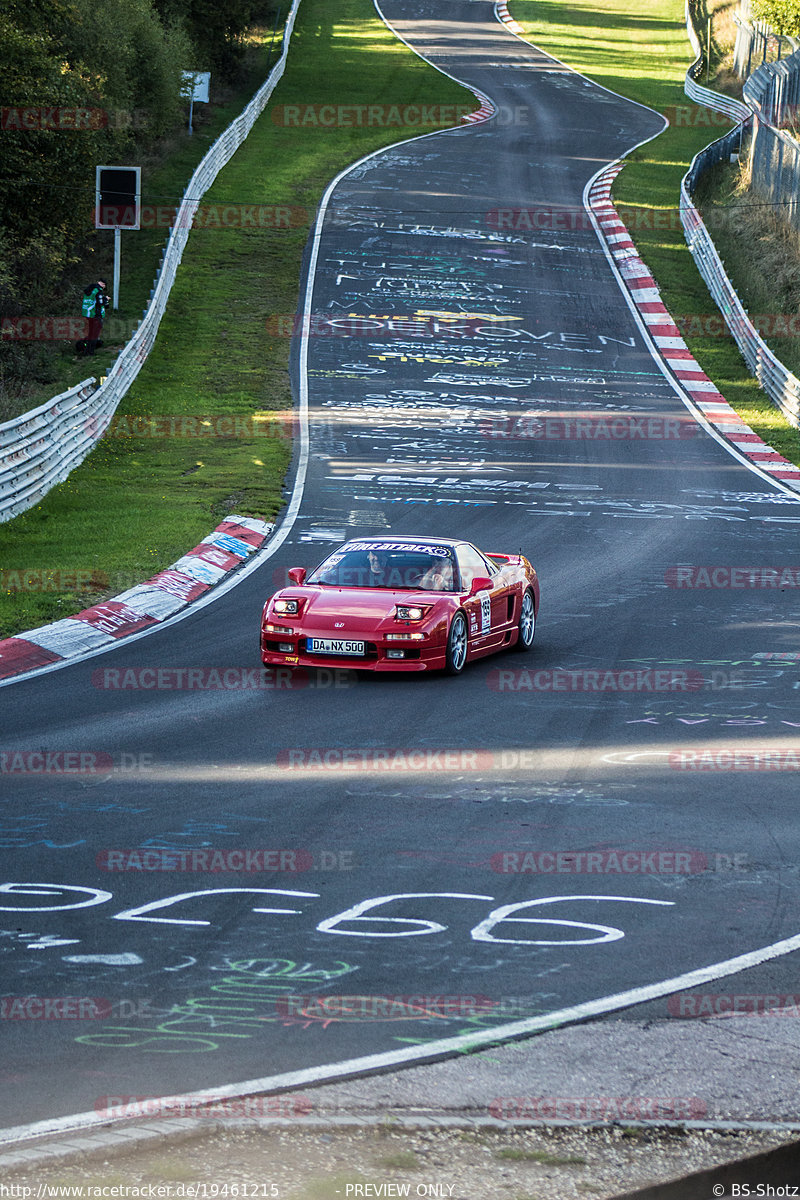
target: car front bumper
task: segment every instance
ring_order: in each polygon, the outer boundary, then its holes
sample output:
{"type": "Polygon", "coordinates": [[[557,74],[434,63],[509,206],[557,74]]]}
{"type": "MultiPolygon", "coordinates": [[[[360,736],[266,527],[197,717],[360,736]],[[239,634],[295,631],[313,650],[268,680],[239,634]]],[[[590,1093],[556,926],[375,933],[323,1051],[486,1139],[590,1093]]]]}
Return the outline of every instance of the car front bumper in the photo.
{"type": "Polygon", "coordinates": [[[332,638],[329,630],[319,631],[303,629],[284,636],[271,631],[261,633],[261,659],[265,666],[274,666],[357,670],[377,672],[386,671],[419,672],[442,669],[445,665],[446,649],[444,643],[430,636],[421,641],[407,642],[389,640],[372,632],[367,634],[349,631],[346,639],[365,642],[366,651],[364,655],[309,653],[306,649],[306,640],[313,637],[332,638]],[[279,649],[280,644],[293,646],[291,650],[279,649]],[[401,651],[403,657],[395,657],[401,651]]]}

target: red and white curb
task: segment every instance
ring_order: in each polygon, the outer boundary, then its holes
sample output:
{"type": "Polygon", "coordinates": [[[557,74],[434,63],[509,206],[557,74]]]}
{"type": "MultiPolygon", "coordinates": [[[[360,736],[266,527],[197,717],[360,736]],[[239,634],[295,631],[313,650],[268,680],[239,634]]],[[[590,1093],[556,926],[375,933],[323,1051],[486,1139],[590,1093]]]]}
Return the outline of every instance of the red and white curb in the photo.
{"type": "Polygon", "coordinates": [[[146,581],[110,599],[69,617],[0,641],[0,679],[5,679],[110,646],[121,639],[170,618],[228,577],[270,537],[274,524],[232,514],[200,543],[167,568],[146,581]]]}
{"type": "Polygon", "coordinates": [[[800,492],[800,468],[787,460],[757,435],[740,417],[697,363],[663,302],[657,285],[646,265],[639,256],[629,231],[621,220],[610,198],[611,185],[624,164],[617,162],[609,166],[596,177],[589,190],[588,199],[607,246],[633,302],[648,330],[655,346],[676,380],[708,423],[756,467],[784,484],[800,492]]]}
{"type": "Polygon", "coordinates": [[[482,92],[471,86],[470,89],[481,102],[480,107],[474,112],[463,116],[462,119],[465,123],[476,124],[487,120],[497,112],[497,108],[491,99],[482,92]]]}
{"type": "Polygon", "coordinates": [[[500,0],[495,5],[495,12],[498,19],[507,26],[513,32],[519,35],[524,34],[524,28],[511,16],[507,5],[506,0],[500,0]]]}

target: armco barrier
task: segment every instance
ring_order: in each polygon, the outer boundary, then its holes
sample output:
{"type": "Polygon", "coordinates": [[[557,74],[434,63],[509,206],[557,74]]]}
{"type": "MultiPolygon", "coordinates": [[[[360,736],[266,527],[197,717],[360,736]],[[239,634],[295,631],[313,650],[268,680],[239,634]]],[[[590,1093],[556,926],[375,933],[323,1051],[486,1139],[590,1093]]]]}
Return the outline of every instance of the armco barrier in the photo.
{"type": "MultiPolygon", "coordinates": [[[[739,149],[744,129],[757,118],[744,104],[699,85],[695,78],[701,59],[700,44],[692,25],[687,3],[686,12],[687,33],[697,58],[686,73],[685,92],[695,102],[724,113],[740,125],[696,155],[681,183],[680,216],[689,250],[750,370],[761,386],[791,424],[800,428],[800,380],[784,366],[763,340],[750,320],[726,272],[711,238],[691,198],[696,182],[703,173],[739,149]]],[[[760,86],[756,78],[763,67],[745,85],[745,96],[760,86]]]]}
{"type": "Polygon", "coordinates": [[[800,96],[800,55],[796,53],[781,61],[761,65],[743,84],[743,95],[750,109],[759,115],[763,121],[772,126],[781,126],[788,117],[797,113],[800,96]]]}
{"type": "Polygon", "coordinates": [[[89,453],[96,439],[90,435],[89,424],[83,415],[90,411],[94,379],[89,378],[43,405],[0,426],[0,520],[6,520],[36,503],[55,485],[65,479],[73,467],[89,453]]]}
{"type": "Polygon", "coordinates": [[[800,427],[800,380],[782,364],[758,333],[748,316],[723,266],[709,233],[691,199],[691,190],[699,175],[731,153],[738,144],[739,130],[735,129],[696,156],[681,184],[680,213],[686,239],[690,252],[751,372],[764,390],[793,426],[800,427]]]}
{"type": "Polygon", "coordinates": [[[281,56],[267,79],[243,111],[220,136],[201,161],[186,188],[171,231],[151,300],[139,327],[123,349],[103,383],[96,388],[92,377],[34,410],[0,425],[0,521],[7,521],[32,506],[85,459],[107,427],[117,407],[138,374],[153,345],[200,200],[218,174],[246,138],[259,115],[263,111],[284,72],[299,0],[293,0],[286,22],[281,56]]]}
{"type": "Polygon", "coordinates": [[[750,188],[787,222],[800,230],[800,145],[795,137],[784,131],[785,127],[795,127],[800,106],[800,53],[795,53],[784,61],[761,66],[746,82],[743,89],[744,98],[754,113],[753,130],[750,152],[750,188]]]}
{"type": "Polygon", "coordinates": [[[685,94],[696,103],[722,113],[735,122],[741,122],[749,116],[749,110],[744,104],[732,97],[725,96],[701,85],[696,80],[701,71],[704,59],[701,45],[693,25],[688,0],[685,1],[685,19],[687,34],[695,56],[695,60],[686,72],[684,88],[685,94]]]}

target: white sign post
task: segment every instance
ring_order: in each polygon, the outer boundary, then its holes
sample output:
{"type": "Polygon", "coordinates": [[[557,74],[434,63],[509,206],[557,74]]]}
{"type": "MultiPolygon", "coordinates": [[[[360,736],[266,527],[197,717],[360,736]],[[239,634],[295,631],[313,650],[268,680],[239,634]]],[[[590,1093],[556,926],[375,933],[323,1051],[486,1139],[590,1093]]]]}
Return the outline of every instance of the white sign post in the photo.
{"type": "Polygon", "coordinates": [[[193,114],[193,105],[195,101],[205,103],[209,103],[210,72],[204,72],[182,71],[183,82],[180,95],[190,98],[188,133],[193,134],[192,118],[193,114]]]}

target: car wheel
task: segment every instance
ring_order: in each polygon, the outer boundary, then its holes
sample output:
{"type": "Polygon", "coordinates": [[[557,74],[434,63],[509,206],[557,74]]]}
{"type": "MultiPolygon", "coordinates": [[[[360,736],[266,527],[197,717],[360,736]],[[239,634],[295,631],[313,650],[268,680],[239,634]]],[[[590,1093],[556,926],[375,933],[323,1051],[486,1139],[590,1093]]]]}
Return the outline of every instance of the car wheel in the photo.
{"type": "Polygon", "coordinates": [[[464,614],[458,610],[454,616],[450,626],[447,644],[445,671],[451,675],[457,675],[462,671],[466,662],[468,645],[466,620],[464,614]]]}
{"type": "Polygon", "coordinates": [[[534,596],[530,589],[526,589],[523,595],[518,627],[518,636],[517,647],[523,651],[529,650],[533,644],[535,633],[535,611],[534,596]]]}

